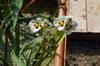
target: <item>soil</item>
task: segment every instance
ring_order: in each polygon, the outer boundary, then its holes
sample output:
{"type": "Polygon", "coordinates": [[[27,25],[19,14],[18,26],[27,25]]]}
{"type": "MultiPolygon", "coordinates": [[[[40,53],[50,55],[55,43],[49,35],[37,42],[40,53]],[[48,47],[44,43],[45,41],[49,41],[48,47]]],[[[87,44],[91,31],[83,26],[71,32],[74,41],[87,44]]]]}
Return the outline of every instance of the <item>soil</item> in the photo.
{"type": "Polygon", "coordinates": [[[100,39],[99,38],[97,39],[80,39],[74,38],[76,39],[70,39],[69,37],[68,44],[68,50],[67,61],[68,63],[66,64],[69,64],[65,66],[69,66],[68,65],[71,66],[100,66],[100,39]]]}

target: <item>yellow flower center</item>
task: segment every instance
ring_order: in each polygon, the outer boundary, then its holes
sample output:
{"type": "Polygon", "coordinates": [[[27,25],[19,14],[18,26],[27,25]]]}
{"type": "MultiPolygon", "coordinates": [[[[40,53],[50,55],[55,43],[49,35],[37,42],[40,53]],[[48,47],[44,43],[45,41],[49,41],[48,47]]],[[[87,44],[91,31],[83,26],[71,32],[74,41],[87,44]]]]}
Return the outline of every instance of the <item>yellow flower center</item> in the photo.
{"type": "Polygon", "coordinates": [[[63,27],[64,25],[64,21],[62,21],[58,22],[59,25],[63,27]]]}
{"type": "Polygon", "coordinates": [[[40,23],[38,22],[37,21],[34,25],[37,30],[39,27],[41,27],[40,23]]]}
{"type": "Polygon", "coordinates": [[[45,22],[45,23],[44,27],[47,28],[50,26],[48,22],[45,22]]]}

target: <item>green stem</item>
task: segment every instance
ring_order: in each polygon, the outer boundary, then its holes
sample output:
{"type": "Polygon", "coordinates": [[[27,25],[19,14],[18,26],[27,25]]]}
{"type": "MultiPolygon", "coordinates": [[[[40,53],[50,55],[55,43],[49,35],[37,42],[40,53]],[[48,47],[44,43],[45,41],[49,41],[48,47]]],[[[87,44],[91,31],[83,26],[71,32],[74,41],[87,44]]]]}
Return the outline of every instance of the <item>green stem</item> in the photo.
{"type": "Polygon", "coordinates": [[[6,25],[4,28],[5,37],[4,40],[4,65],[2,66],[6,66],[7,55],[8,49],[8,32],[7,34],[8,30],[6,25]]]}
{"type": "Polygon", "coordinates": [[[54,57],[55,55],[56,49],[55,49],[53,54],[51,58],[47,64],[46,65],[46,66],[50,66],[49,65],[54,57]]]}
{"type": "Polygon", "coordinates": [[[29,64],[32,53],[32,49],[29,56],[29,57],[27,61],[27,66],[29,66],[30,62],[29,64]]]}
{"type": "Polygon", "coordinates": [[[47,53],[45,54],[43,58],[40,58],[42,59],[33,66],[40,66],[43,61],[43,59],[44,61],[46,57],[47,59],[47,57],[53,49],[49,49],[47,53]]]}
{"type": "Polygon", "coordinates": [[[19,46],[20,43],[19,36],[20,38],[19,33],[19,24],[17,23],[15,31],[15,40],[16,38],[15,43],[16,43],[15,48],[15,52],[18,57],[19,57],[20,45],[19,46]]]}
{"type": "Polygon", "coordinates": [[[61,38],[58,42],[58,44],[62,44],[61,43],[66,36],[66,34],[63,34],[61,38]]]}
{"type": "MultiPolygon", "coordinates": [[[[37,59],[35,58],[37,57],[42,45],[43,44],[41,44],[38,49],[33,59],[37,59]]],[[[34,60],[33,63],[32,65],[34,65],[34,60]]]]}
{"type": "MultiPolygon", "coordinates": [[[[44,51],[40,54],[42,55],[39,55],[41,59],[42,58],[46,51],[45,50],[45,35],[43,38],[43,41],[41,45],[40,46],[41,50],[40,48],[39,51],[42,50],[44,51]]],[[[35,66],[38,62],[34,64],[35,66]]],[[[38,55],[39,54],[35,55],[38,56],[38,55]]],[[[38,51],[38,53],[39,53],[39,52],[38,51]]],[[[35,58],[36,58],[36,57],[35,56],[35,58]]]]}

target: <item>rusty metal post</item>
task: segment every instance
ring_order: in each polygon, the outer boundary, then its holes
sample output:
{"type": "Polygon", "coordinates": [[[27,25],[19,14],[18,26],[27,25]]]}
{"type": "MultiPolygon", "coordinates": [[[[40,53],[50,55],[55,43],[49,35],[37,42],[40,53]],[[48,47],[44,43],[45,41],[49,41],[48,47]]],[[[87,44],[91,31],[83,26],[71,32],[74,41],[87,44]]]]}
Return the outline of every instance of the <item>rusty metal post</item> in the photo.
{"type": "MultiPolygon", "coordinates": [[[[65,66],[65,62],[66,54],[66,43],[67,45],[66,40],[66,35],[65,37],[61,43],[61,45],[60,43],[56,51],[55,60],[54,58],[55,62],[54,60],[54,66],[65,66]]],[[[60,0],[62,1],[60,6],[59,9],[59,16],[66,16],[67,14],[67,4],[68,6],[67,2],[68,4],[67,0],[60,0]]]]}

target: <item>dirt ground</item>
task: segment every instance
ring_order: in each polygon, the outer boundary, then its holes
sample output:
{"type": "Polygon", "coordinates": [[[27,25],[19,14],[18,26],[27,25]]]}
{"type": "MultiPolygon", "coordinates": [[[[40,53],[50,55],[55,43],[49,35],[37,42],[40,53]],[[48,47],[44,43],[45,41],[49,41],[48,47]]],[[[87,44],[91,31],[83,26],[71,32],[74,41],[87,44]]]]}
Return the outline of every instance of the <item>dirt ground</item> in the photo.
{"type": "MultiPolygon", "coordinates": [[[[67,61],[69,65],[70,66],[100,66],[100,40],[99,39],[97,40],[98,39],[94,40],[89,40],[81,39],[75,40],[77,39],[72,39],[68,41],[68,50],[67,61]]],[[[68,66],[67,64],[66,66],[68,66]]]]}

